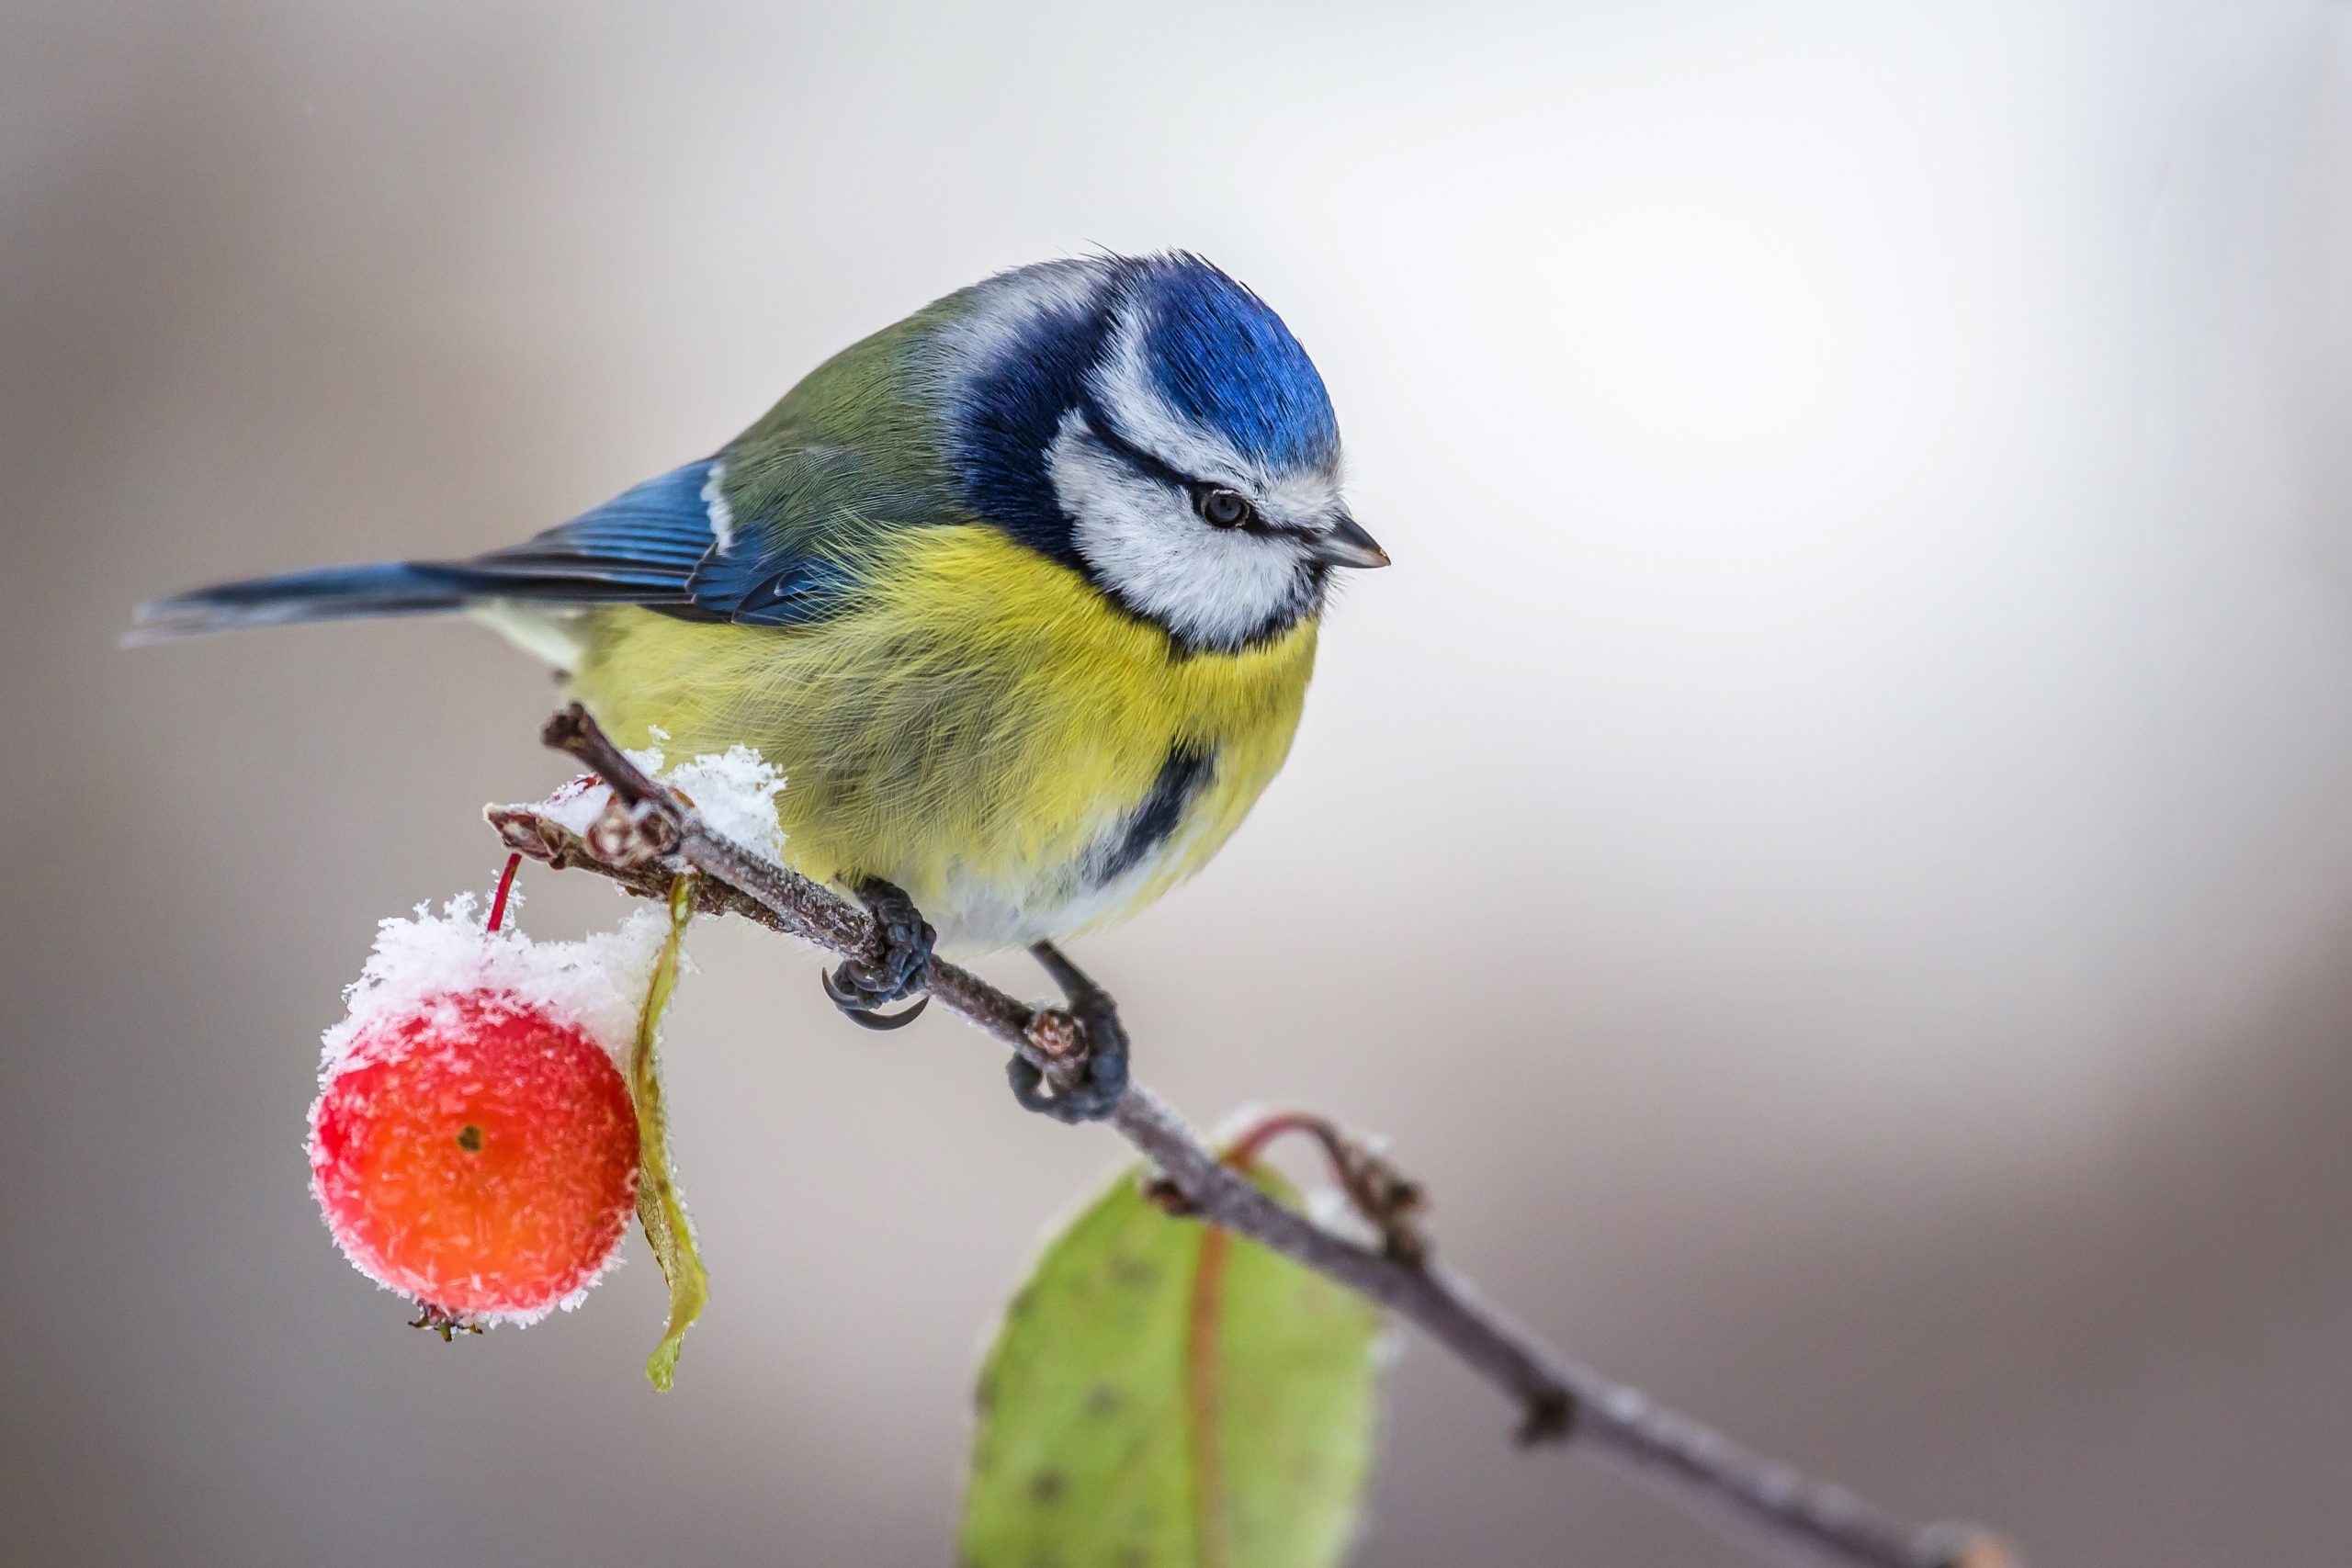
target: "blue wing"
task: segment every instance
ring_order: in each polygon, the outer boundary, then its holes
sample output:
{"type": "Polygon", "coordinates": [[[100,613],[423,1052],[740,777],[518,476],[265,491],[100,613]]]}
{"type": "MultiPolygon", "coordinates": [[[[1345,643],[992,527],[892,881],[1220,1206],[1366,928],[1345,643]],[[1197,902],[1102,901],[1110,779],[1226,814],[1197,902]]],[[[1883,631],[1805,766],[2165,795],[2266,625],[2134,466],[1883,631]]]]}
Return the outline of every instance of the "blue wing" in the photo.
{"type": "Polygon", "coordinates": [[[515,546],[461,561],[379,563],[299,572],[204,588],[141,607],[132,637],[152,640],[238,627],[321,619],[446,612],[481,600],[523,601],[558,606],[636,605],[686,618],[785,626],[816,618],[838,603],[846,571],[808,551],[811,529],[732,520],[711,479],[716,459],[704,459],[659,475],[582,515],[515,546]]]}
{"type": "Polygon", "coordinates": [[[705,497],[713,462],[706,460],[683,466],[638,485],[611,501],[519,545],[452,565],[450,570],[502,596],[588,603],[619,602],[668,609],[694,608],[688,584],[696,568],[718,542],[710,503],[705,497]]]}

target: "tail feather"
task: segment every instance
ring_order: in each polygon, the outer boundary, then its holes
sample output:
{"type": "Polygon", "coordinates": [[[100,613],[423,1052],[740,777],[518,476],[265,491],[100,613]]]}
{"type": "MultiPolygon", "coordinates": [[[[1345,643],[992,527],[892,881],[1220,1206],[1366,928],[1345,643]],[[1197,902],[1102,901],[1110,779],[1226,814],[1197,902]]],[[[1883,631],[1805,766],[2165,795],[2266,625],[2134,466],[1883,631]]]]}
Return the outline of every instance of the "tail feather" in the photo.
{"type": "Polygon", "coordinates": [[[581,609],[601,604],[635,604],[691,615],[682,571],[544,558],[518,549],[458,562],[390,562],[314,570],[214,585],[141,605],[124,641],[136,646],[229,630],[313,621],[469,611],[493,600],[581,609]]]}
{"type": "Polygon", "coordinates": [[[149,643],[225,630],[319,620],[469,611],[508,621],[503,606],[528,606],[532,625],[598,605],[635,604],[687,618],[714,619],[737,607],[732,601],[707,604],[698,599],[693,583],[699,565],[727,532],[727,515],[711,489],[715,459],[704,459],[657,476],[598,508],[516,546],[464,560],[379,563],[302,571],[202,588],[141,607],[126,642],[149,643]]]}
{"type": "Polygon", "coordinates": [[[459,572],[428,563],[386,562],[321,569],[209,586],[140,606],[126,643],[151,643],[232,629],[333,619],[451,612],[463,608],[471,596],[459,572]]]}

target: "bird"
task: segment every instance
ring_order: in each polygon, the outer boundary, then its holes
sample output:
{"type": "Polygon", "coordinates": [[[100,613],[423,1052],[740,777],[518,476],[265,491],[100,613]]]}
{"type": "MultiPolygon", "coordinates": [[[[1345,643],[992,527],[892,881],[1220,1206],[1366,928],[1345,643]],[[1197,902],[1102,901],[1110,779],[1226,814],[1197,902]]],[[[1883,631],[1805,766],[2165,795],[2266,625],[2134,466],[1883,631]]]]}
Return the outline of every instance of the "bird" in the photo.
{"type": "Polygon", "coordinates": [[[1110,1115],[1127,1084],[1127,1043],[1108,998],[1057,945],[1129,918],[1203,866],[1231,836],[1286,759],[1302,711],[1334,571],[1389,563],[1345,502],[1338,420],[1319,371],[1281,317],[1253,291],[1196,254],[1067,256],[1002,272],[940,299],[827,358],[733,441],[525,542],[463,559],[334,566],[200,588],[140,608],[130,640],[362,616],[464,613],[550,664],[616,740],[690,755],[749,745],[788,777],[777,807],[792,867],[861,899],[877,921],[883,957],[845,963],[823,977],[834,1002],[866,1027],[896,1027],[922,1008],[932,953],[1029,947],[1062,987],[1080,1026],[1087,1070],[1056,1086],[1017,1057],[1007,1070],[1022,1105],[1073,1122],[1110,1115]]]}

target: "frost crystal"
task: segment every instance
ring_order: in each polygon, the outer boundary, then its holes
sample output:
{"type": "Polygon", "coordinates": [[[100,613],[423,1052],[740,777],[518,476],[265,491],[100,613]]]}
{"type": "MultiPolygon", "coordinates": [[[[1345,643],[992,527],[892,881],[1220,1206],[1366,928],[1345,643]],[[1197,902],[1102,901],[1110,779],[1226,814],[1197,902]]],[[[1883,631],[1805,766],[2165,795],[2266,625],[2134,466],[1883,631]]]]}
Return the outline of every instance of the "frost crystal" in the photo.
{"type": "Polygon", "coordinates": [[[787,784],[785,775],[752,748],[738,744],[720,755],[701,755],[674,768],[665,777],[693,801],[705,821],[714,831],[773,860],[780,858],[784,838],[778,819],[776,799],[787,784]]]}
{"type": "Polygon", "coordinates": [[[357,1035],[379,1019],[403,1016],[464,994],[498,990],[541,1008],[559,1021],[576,1024],[624,1066],[633,1045],[640,1003],[668,923],[652,909],[633,910],[616,930],[572,942],[533,942],[518,930],[519,895],[511,899],[502,931],[487,931],[474,894],[450,899],[438,916],[421,904],[411,918],[386,918],[359,979],[347,988],[348,1016],[322,1036],[322,1080],[330,1079],[357,1035]]]}
{"type": "MultiPolygon", "coordinates": [[[[738,744],[723,753],[700,755],[664,771],[665,756],[658,747],[628,753],[634,762],[684,793],[712,830],[771,859],[780,859],[784,839],[777,818],[776,798],[787,785],[785,775],[752,748],[738,744]]],[[[562,785],[543,801],[523,807],[582,837],[603,813],[612,795],[608,786],[592,775],[583,775],[562,785]]]]}

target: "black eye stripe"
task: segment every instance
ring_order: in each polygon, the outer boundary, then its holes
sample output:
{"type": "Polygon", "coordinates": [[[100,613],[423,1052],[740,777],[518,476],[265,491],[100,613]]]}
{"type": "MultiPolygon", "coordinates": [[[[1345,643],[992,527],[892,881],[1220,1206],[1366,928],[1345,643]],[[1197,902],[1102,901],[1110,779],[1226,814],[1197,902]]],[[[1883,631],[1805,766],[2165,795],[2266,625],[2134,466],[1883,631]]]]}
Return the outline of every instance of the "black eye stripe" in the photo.
{"type": "MultiPolygon", "coordinates": [[[[1089,428],[1100,443],[1137,469],[1164,483],[1185,491],[1193,498],[1195,511],[1199,512],[1206,494],[1220,491],[1238,494],[1232,487],[1186,475],[1152,453],[1136,445],[1119,432],[1097,400],[1090,396],[1080,400],[1079,409],[1089,428]]],[[[1274,535],[1304,539],[1315,537],[1316,529],[1271,521],[1243,496],[1249,515],[1238,525],[1212,525],[1254,535],[1274,535]]]]}

